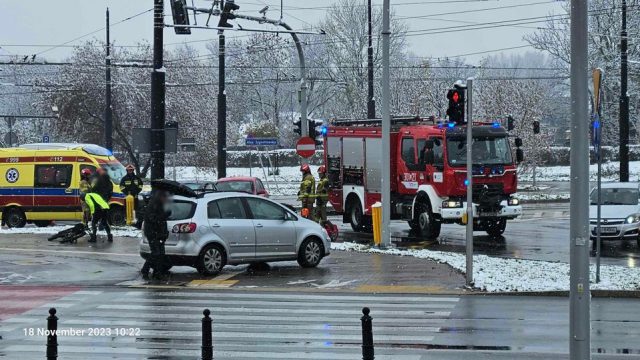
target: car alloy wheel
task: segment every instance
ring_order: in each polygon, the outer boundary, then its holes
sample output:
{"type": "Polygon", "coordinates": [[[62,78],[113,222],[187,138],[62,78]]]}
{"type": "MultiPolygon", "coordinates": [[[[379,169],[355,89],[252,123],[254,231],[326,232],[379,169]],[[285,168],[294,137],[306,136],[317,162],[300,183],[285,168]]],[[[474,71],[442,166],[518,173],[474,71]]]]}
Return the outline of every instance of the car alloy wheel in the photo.
{"type": "Polygon", "coordinates": [[[203,255],[203,264],[205,269],[207,273],[214,274],[220,271],[222,267],[223,260],[222,259],[222,255],[218,249],[214,247],[210,247],[212,248],[207,249],[203,255]]]}
{"type": "Polygon", "coordinates": [[[304,251],[304,255],[307,263],[311,264],[315,264],[319,262],[320,260],[321,254],[321,250],[319,245],[315,241],[311,241],[307,243],[307,244],[304,251]]]}

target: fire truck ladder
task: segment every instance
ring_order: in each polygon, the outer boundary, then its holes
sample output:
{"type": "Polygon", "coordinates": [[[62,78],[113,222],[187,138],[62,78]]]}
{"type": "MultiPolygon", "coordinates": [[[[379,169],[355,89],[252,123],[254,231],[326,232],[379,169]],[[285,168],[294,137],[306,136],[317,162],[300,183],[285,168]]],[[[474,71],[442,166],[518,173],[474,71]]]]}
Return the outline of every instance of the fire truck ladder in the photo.
{"type": "MultiPolygon", "coordinates": [[[[382,119],[377,118],[375,119],[337,119],[330,122],[331,125],[336,126],[382,126],[382,119]]],[[[436,124],[435,119],[426,119],[416,116],[395,116],[391,118],[391,125],[413,125],[424,124],[429,123],[436,124]]]]}

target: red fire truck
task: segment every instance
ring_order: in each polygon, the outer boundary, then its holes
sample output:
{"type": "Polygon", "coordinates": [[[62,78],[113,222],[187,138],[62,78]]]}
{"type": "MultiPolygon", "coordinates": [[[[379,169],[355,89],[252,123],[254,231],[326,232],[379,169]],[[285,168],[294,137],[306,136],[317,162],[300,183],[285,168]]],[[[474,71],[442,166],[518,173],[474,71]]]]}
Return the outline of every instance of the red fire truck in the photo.
{"type": "MultiPolygon", "coordinates": [[[[466,210],[466,126],[443,123],[417,118],[393,118],[391,133],[391,218],[405,220],[421,237],[433,239],[439,237],[442,223],[454,223],[463,224],[463,214],[466,210]]],[[[324,144],[325,164],[327,168],[330,190],[329,200],[336,211],[343,214],[343,221],[350,224],[355,231],[363,231],[369,228],[371,220],[371,206],[381,200],[382,165],[380,120],[341,120],[332,122],[328,128],[324,144]]],[[[507,131],[498,123],[474,124],[472,131],[474,141],[472,145],[474,229],[497,237],[504,232],[507,220],[516,218],[523,213],[518,200],[512,196],[517,190],[516,163],[510,145],[507,131]]]]}

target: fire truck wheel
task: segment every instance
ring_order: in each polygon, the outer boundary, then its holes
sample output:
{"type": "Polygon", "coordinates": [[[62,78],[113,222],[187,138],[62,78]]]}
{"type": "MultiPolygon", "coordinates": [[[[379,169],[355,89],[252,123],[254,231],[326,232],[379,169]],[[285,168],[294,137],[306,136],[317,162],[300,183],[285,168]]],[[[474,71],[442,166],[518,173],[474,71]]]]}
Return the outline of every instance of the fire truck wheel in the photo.
{"type": "Polygon", "coordinates": [[[351,200],[349,207],[349,221],[353,230],[357,232],[364,231],[366,227],[365,224],[363,212],[362,207],[359,201],[351,200]]]}
{"type": "Polygon", "coordinates": [[[416,207],[417,219],[413,222],[417,223],[417,229],[421,237],[429,239],[435,239],[439,236],[441,229],[441,223],[436,220],[431,208],[430,204],[424,201],[419,201],[416,207]]]}
{"type": "Polygon", "coordinates": [[[488,235],[494,237],[501,236],[504,232],[506,228],[506,223],[507,223],[506,219],[499,219],[491,221],[487,221],[486,225],[486,231],[488,235]]]}
{"type": "Polygon", "coordinates": [[[6,226],[10,228],[23,228],[26,224],[26,217],[23,211],[16,207],[12,207],[7,209],[3,212],[2,219],[6,226]]]}

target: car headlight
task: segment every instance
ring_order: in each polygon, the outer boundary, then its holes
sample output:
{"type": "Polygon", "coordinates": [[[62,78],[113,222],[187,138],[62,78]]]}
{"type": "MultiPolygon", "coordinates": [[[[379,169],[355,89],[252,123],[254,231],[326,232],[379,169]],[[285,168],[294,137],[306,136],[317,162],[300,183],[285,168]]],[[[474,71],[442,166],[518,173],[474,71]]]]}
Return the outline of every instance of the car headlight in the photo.
{"type": "Polygon", "coordinates": [[[629,224],[640,222],[640,214],[634,214],[629,216],[625,219],[625,221],[628,225],[629,224]]]}
{"type": "Polygon", "coordinates": [[[460,201],[454,200],[449,200],[447,201],[443,201],[442,206],[444,208],[458,208],[462,207],[462,203],[460,201]]]}
{"type": "Polygon", "coordinates": [[[514,197],[510,198],[509,197],[508,204],[510,206],[516,206],[520,204],[518,198],[512,198],[514,197]]]}

